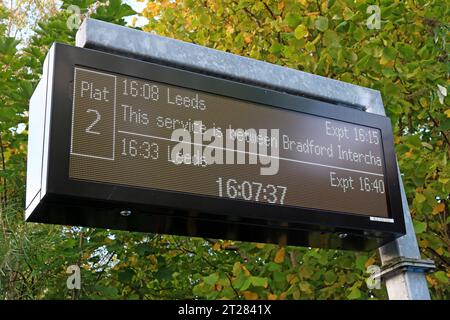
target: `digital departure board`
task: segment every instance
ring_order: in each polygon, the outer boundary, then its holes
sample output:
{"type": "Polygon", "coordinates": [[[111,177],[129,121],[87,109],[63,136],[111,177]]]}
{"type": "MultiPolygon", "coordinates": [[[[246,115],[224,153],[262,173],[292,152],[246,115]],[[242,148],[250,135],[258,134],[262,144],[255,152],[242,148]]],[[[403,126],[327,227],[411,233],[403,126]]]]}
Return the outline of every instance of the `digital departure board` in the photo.
{"type": "Polygon", "coordinates": [[[244,83],[162,65],[55,43],[47,58],[43,77],[30,103],[30,134],[27,179],[27,221],[101,227],[161,233],[359,250],[374,248],[404,234],[404,226],[398,175],[390,123],[388,118],[347,107],[244,83]]]}
{"type": "Polygon", "coordinates": [[[378,129],[287,110],[275,109],[267,106],[157,82],[77,67],[74,73],[74,87],[70,173],[71,178],[126,185],[136,187],[160,189],[269,204],[330,210],[370,216],[388,217],[384,168],[384,158],[381,133],[378,129]],[[185,130],[189,139],[174,139],[171,134],[178,129],[185,130]],[[171,151],[184,140],[187,146],[178,152],[171,151]],[[263,176],[260,169],[265,167],[269,173],[263,176]]]}

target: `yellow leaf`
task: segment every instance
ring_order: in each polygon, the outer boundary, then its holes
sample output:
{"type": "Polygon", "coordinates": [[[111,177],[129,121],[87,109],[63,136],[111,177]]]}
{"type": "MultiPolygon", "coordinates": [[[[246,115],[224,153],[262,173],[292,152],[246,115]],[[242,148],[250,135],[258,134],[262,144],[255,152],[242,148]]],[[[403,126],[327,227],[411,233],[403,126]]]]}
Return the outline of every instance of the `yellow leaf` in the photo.
{"type": "Polygon", "coordinates": [[[422,240],[418,243],[420,243],[420,247],[425,248],[429,247],[428,246],[428,240],[424,239],[425,240],[422,240]]]}
{"type": "Polygon", "coordinates": [[[382,56],[379,61],[380,64],[386,67],[393,67],[395,62],[394,60],[391,60],[387,58],[384,56],[382,56]]]}
{"type": "Polygon", "coordinates": [[[219,242],[215,242],[217,243],[214,243],[213,248],[213,250],[218,251],[222,248],[221,247],[219,242]]]}
{"type": "Polygon", "coordinates": [[[301,291],[306,292],[304,293],[310,294],[312,293],[311,286],[306,282],[301,282],[299,286],[301,291]]]}
{"type": "Polygon", "coordinates": [[[412,157],[413,153],[410,151],[409,151],[405,153],[405,156],[408,157],[412,157]]]}
{"type": "Polygon", "coordinates": [[[321,4],[321,9],[322,13],[327,13],[328,11],[328,1],[323,1],[321,4]]]}
{"type": "Polygon", "coordinates": [[[433,207],[433,209],[432,214],[435,215],[440,213],[444,211],[445,209],[445,205],[444,203],[440,203],[433,207]]]}
{"type": "Polygon", "coordinates": [[[228,241],[224,241],[223,245],[222,243],[222,248],[225,249],[229,247],[234,245],[234,241],[232,241],[226,240],[228,241]]]}
{"type": "Polygon", "coordinates": [[[274,262],[280,264],[284,261],[285,255],[285,248],[283,247],[281,248],[277,251],[277,252],[275,256],[274,262]]]}
{"type": "Polygon", "coordinates": [[[248,44],[252,42],[252,38],[254,38],[250,35],[248,35],[244,37],[244,40],[246,44],[248,44]]]}
{"type": "Polygon", "coordinates": [[[370,258],[366,261],[365,266],[367,268],[370,266],[374,264],[375,260],[372,256],[371,258],[370,258]]]}
{"type": "Polygon", "coordinates": [[[278,297],[274,294],[269,294],[268,296],[268,300],[276,300],[277,298],[278,297]]]}
{"type": "Polygon", "coordinates": [[[299,280],[296,274],[288,274],[286,278],[289,283],[290,284],[294,284],[298,282],[299,280]]]}
{"type": "Polygon", "coordinates": [[[285,5],[284,1],[280,1],[278,4],[278,10],[280,10],[280,11],[284,9],[285,5]]]}
{"type": "Polygon", "coordinates": [[[235,263],[232,270],[234,276],[238,276],[239,275],[241,270],[241,266],[240,262],[235,262],[235,263]]]}
{"type": "Polygon", "coordinates": [[[288,293],[284,292],[280,294],[279,299],[280,300],[285,300],[287,295],[287,294],[288,293]]]}
{"type": "Polygon", "coordinates": [[[288,27],[290,26],[284,25],[286,26],[281,26],[281,30],[284,32],[291,32],[293,31],[292,28],[288,27]]]}
{"type": "Polygon", "coordinates": [[[157,4],[150,2],[148,2],[147,5],[146,11],[150,13],[152,17],[153,16],[157,16],[159,13],[161,9],[160,8],[157,4]]]}
{"type": "Polygon", "coordinates": [[[426,275],[426,278],[429,283],[433,286],[436,286],[437,285],[437,281],[430,276],[428,275],[426,275]]]}
{"type": "Polygon", "coordinates": [[[419,101],[422,107],[427,108],[429,106],[428,99],[423,97],[419,99],[419,101]]]}
{"type": "Polygon", "coordinates": [[[246,300],[257,300],[258,298],[258,294],[250,291],[244,291],[243,294],[246,300]]]}
{"type": "Polygon", "coordinates": [[[265,244],[261,243],[256,243],[255,247],[256,245],[256,248],[261,249],[265,247],[265,244]]]}
{"type": "Polygon", "coordinates": [[[242,265],[242,268],[244,271],[245,276],[250,276],[251,274],[246,267],[242,265]]]}
{"type": "Polygon", "coordinates": [[[312,276],[313,272],[314,271],[310,271],[312,270],[306,267],[302,267],[301,269],[300,267],[300,274],[303,279],[308,279],[312,276]]]}
{"type": "Polygon", "coordinates": [[[442,256],[444,254],[444,250],[441,246],[440,248],[436,249],[436,252],[440,255],[442,256]]]}
{"type": "Polygon", "coordinates": [[[449,119],[450,117],[450,109],[448,109],[444,112],[449,119]]]}
{"type": "Polygon", "coordinates": [[[232,34],[234,31],[234,29],[232,25],[227,25],[225,29],[226,29],[227,34],[232,34]]]}
{"type": "Polygon", "coordinates": [[[157,264],[157,259],[155,255],[149,255],[147,258],[150,260],[152,264],[157,264]]]}

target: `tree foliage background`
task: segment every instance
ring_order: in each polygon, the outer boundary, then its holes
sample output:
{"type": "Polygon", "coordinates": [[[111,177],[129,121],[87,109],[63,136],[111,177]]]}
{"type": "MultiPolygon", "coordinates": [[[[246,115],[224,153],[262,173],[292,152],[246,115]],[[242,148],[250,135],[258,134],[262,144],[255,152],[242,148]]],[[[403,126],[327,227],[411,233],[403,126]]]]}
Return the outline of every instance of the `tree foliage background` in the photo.
{"type": "MultiPolygon", "coordinates": [[[[387,299],[386,289],[370,290],[365,286],[366,266],[380,262],[377,251],[366,253],[292,247],[209,239],[125,232],[111,230],[23,223],[27,146],[28,102],[40,76],[42,63],[49,46],[55,41],[73,44],[75,32],[67,27],[67,21],[74,18],[68,6],[77,5],[82,15],[124,25],[126,17],[136,14],[147,21],[141,28],[146,31],[380,90],[394,129],[397,155],[422,255],[436,261],[438,270],[426,276],[432,297],[438,299],[450,299],[449,206],[450,180],[450,109],[447,95],[449,68],[448,58],[449,6],[446,0],[395,1],[323,0],[204,0],[146,1],[144,11],[137,13],[121,0],[66,0],[59,8],[54,1],[22,0],[0,4],[0,299],[49,299],[56,298],[79,299],[168,299],[189,298],[214,299],[387,299]],[[66,288],[67,267],[74,264],[81,266],[81,290],[70,290],[66,288]],[[381,8],[381,29],[369,29],[365,24],[370,15],[366,10],[371,3],[381,8]]],[[[135,18],[129,23],[134,27],[135,18]]]]}

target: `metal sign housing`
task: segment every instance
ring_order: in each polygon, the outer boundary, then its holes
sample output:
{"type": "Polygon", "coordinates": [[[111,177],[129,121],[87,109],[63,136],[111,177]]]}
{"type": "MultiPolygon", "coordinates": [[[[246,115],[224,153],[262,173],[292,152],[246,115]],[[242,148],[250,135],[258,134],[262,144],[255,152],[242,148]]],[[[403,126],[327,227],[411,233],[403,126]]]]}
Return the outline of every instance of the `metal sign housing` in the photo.
{"type": "MultiPolygon", "coordinates": [[[[391,125],[388,118],[320,101],[161,65],[56,43],[50,51],[45,62],[43,77],[30,102],[30,132],[27,180],[27,202],[26,221],[111,228],[116,229],[276,243],[357,250],[369,250],[380,246],[404,234],[405,230],[391,125]],[[95,98],[95,89],[84,83],[85,87],[77,87],[76,72],[95,72],[125,81],[132,79],[143,82],[160,84],[162,89],[177,88],[184,92],[197,93],[245,102],[257,107],[268,108],[275,113],[289,112],[327,120],[331,123],[346,123],[357,128],[371,128],[379,133],[378,137],[383,156],[379,175],[383,176],[383,195],[386,205],[386,212],[379,215],[309,207],[299,205],[261,201],[245,201],[242,196],[236,198],[213,196],[198,191],[151,187],[137,184],[112,182],[105,180],[92,178],[85,172],[78,176],[70,173],[78,159],[72,149],[77,118],[74,110],[76,99],[75,93],[81,90],[95,98]]],[[[108,90],[96,92],[100,103],[109,102],[108,90]]],[[[324,204],[331,205],[325,186],[320,196],[324,204]]],[[[114,149],[121,149],[121,138],[115,138],[114,149]]],[[[85,162],[74,171],[82,171],[89,163],[85,162]]],[[[372,193],[370,185],[361,195],[372,193]]],[[[91,176],[95,176],[97,167],[93,164],[93,170],[91,176]]],[[[144,151],[136,151],[137,155],[145,156],[144,151]]],[[[118,113],[118,106],[114,104],[113,111],[118,113]]],[[[96,134],[95,128],[88,126],[92,133],[96,134]]],[[[119,155],[122,150],[116,150],[112,152],[119,155]]],[[[328,178],[332,174],[326,166],[328,178]]],[[[95,112],[83,108],[94,116],[95,112]]],[[[113,99],[123,99],[118,97],[116,92],[113,99]]],[[[364,133],[362,139],[370,138],[364,133]]],[[[285,162],[280,162],[281,171],[285,162]]],[[[147,147],[141,143],[141,150],[147,147]]],[[[175,168],[172,175],[178,175],[175,168]]],[[[295,195],[289,195],[293,202],[295,195]]],[[[115,82],[114,91],[118,88],[115,82]]]]}

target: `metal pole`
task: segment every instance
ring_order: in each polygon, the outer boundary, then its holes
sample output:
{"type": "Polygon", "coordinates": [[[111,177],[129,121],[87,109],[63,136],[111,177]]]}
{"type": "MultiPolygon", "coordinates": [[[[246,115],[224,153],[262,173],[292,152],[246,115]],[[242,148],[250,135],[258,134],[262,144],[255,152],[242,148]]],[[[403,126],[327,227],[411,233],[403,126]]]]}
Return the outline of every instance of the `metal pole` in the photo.
{"type": "MultiPolygon", "coordinates": [[[[434,261],[430,260],[422,260],[417,241],[401,176],[400,171],[398,167],[399,182],[401,193],[403,211],[406,231],[405,235],[379,248],[379,251],[382,264],[382,271],[378,276],[385,281],[388,294],[390,300],[430,300],[430,296],[426,281],[425,272],[435,269],[434,261]]],[[[385,116],[385,110],[380,93],[380,98],[366,111],[385,116]]]]}
{"type": "Polygon", "coordinates": [[[425,276],[425,272],[435,268],[433,261],[429,260],[421,260],[421,257],[416,238],[403,184],[399,173],[402,201],[406,231],[406,235],[397,239],[394,241],[385,245],[379,249],[381,260],[383,265],[382,268],[381,276],[385,281],[390,300],[429,300],[430,296],[425,276]]]}

